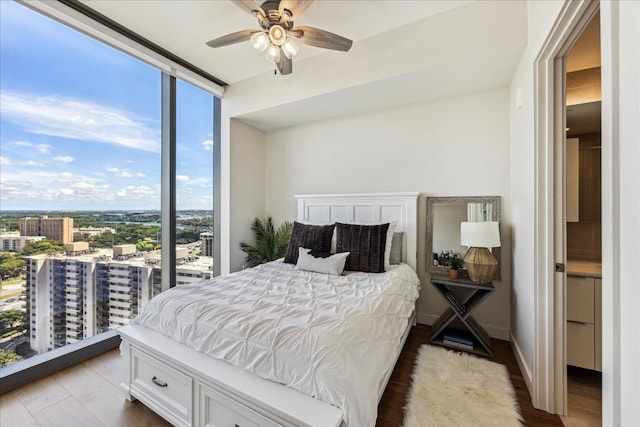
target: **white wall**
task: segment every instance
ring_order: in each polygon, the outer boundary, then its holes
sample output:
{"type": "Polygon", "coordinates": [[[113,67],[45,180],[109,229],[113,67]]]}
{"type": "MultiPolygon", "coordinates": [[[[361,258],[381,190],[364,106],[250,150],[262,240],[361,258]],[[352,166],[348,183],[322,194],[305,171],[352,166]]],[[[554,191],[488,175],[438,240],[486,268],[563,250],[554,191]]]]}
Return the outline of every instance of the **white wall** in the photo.
{"type": "MultiPolygon", "coordinates": [[[[424,273],[426,208],[425,196],[501,196],[502,206],[509,206],[509,106],[508,89],[503,87],[390,110],[352,116],[275,131],[266,135],[265,210],[277,223],[297,217],[295,194],[324,193],[417,191],[422,193],[419,203],[418,258],[418,272],[423,285],[419,302],[419,320],[431,324],[447,305],[430,286],[428,273],[424,273]]],[[[496,292],[473,314],[492,336],[508,339],[510,278],[509,216],[507,212],[503,217],[502,237],[506,241],[501,262],[508,267],[503,271],[503,280],[496,283],[496,292]]]]}
{"type": "Polygon", "coordinates": [[[511,316],[511,338],[524,377],[533,395],[534,348],[536,327],[534,314],[536,290],[534,254],[535,254],[534,228],[535,222],[535,174],[534,87],[533,64],[563,4],[555,1],[528,2],[528,44],[512,81],[509,100],[511,132],[510,155],[510,217],[512,229],[511,237],[512,259],[512,291],[510,304],[511,316]]]}
{"type": "Polygon", "coordinates": [[[230,198],[231,202],[230,243],[231,272],[243,269],[246,254],[240,250],[239,243],[243,242],[253,244],[255,240],[250,226],[255,217],[265,217],[265,194],[264,187],[265,165],[265,134],[236,120],[231,120],[230,175],[230,198]]]}

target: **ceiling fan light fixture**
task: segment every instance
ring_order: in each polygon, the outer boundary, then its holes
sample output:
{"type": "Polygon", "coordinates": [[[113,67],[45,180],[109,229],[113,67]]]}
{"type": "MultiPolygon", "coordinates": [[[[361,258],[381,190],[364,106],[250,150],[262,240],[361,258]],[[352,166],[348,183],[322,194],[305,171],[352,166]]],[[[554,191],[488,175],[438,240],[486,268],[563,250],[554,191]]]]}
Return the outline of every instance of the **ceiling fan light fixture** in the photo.
{"type": "Polygon", "coordinates": [[[280,62],[280,47],[275,45],[271,45],[267,48],[266,53],[266,59],[271,62],[276,63],[280,62]]]}
{"type": "Polygon", "coordinates": [[[274,45],[279,46],[283,45],[287,40],[286,32],[282,26],[275,24],[277,25],[272,25],[269,29],[269,38],[274,45]]]}
{"type": "Polygon", "coordinates": [[[269,45],[269,39],[267,35],[265,33],[261,32],[257,32],[253,34],[252,34],[250,39],[252,43],[253,48],[260,52],[264,51],[269,45]]]}
{"type": "Polygon", "coordinates": [[[294,42],[290,39],[288,39],[282,46],[282,51],[287,58],[291,59],[297,54],[299,50],[299,46],[294,42]]]}

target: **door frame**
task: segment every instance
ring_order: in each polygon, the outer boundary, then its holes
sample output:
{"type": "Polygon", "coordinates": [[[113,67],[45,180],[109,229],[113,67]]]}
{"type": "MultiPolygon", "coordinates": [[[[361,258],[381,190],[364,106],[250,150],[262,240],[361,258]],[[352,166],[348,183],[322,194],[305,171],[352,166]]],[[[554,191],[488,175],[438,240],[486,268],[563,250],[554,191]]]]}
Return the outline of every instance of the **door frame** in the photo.
{"type": "Polygon", "coordinates": [[[564,197],[564,169],[565,107],[566,78],[565,65],[567,53],[599,8],[599,2],[587,0],[566,0],[534,63],[535,167],[535,194],[534,249],[535,269],[534,354],[533,405],[548,412],[563,415],[567,414],[566,385],[566,336],[565,291],[566,273],[555,271],[555,263],[566,264],[566,231],[564,197]]]}

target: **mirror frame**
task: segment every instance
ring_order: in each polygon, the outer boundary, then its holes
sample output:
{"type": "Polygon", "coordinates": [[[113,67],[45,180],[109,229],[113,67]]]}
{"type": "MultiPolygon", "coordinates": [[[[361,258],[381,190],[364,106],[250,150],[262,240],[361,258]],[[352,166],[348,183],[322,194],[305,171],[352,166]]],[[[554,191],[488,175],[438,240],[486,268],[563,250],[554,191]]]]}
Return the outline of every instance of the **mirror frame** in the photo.
{"type": "MultiPolygon", "coordinates": [[[[448,274],[448,267],[433,266],[433,218],[435,205],[445,204],[454,205],[452,204],[465,205],[469,203],[486,203],[494,205],[491,221],[496,221],[500,224],[501,219],[500,196],[471,196],[469,197],[426,197],[427,207],[426,218],[427,222],[426,237],[426,246],[425,269],[430,274],[444,275],[448,274]]],[[[490,250],[498,262],[498,267],[493,280],[500,280],[501,276],[501,268],[500,247],[490,250]]],[[[462,274],[467,277],[466,270],[462,274]]]]}

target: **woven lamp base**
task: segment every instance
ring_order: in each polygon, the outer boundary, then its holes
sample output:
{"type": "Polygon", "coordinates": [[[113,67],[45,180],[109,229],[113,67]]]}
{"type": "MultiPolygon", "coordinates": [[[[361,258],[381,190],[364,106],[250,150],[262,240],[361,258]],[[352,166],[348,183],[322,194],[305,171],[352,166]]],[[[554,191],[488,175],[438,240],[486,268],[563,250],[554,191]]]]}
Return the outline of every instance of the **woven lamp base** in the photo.
{"type": "Polygon", "coordinates": [[[497,270],[498,262],[492,254],[487,248],[471,247],[465,255],[463,260],[470,278],[472,282],[483,284],[491,282],[497,270]]]}

